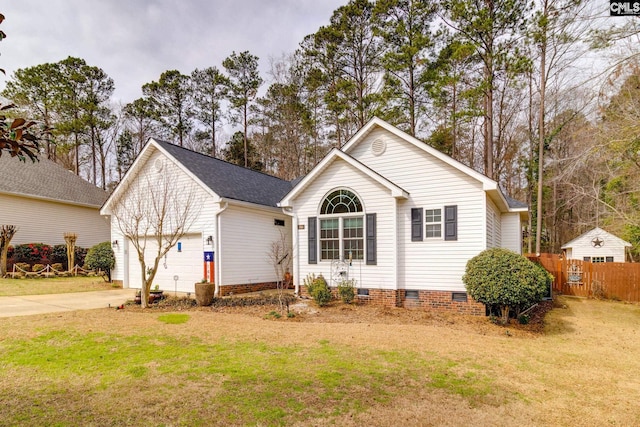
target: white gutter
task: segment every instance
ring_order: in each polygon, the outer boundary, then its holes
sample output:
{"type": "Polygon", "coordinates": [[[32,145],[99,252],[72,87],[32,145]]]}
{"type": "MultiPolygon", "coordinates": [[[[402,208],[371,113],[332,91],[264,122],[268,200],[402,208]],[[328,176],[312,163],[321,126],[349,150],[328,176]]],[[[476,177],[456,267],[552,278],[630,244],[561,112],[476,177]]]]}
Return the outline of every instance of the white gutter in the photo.
{"type": "Polygon", "coordinates": [[[214,275],[214,296],[219,297],[220,295],[220,290],[222,262],[222,255],[220,241],[221,243],[221,221],[220,214],[228,208],[229,204],[221,198],[219,204],[221,208],[217,211],[215,215],[216,233],[216,238],[214,244],[214,248],[215,252],[214,257],[215,270],[214,275]]]}

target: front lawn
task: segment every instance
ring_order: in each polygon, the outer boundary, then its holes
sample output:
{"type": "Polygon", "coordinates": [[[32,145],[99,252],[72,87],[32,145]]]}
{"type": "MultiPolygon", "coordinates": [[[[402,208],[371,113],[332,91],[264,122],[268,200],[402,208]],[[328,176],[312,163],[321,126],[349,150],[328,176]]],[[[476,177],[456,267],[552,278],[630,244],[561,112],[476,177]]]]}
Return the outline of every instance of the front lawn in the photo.
{"type": "Polygon", "coordinates": [[[34,295],[64,293],[105,290],[113,289],[113,285],[104,281],[101,277],[79,277],[34,278],[12,279],[0,279],[0,296],[15,296],[34,295]]]}
{"type": "Polygon", "coordinates": [[[277,320],[250,310],[224,308],[171,313],[150,310],[108,309],[0,319],[0,425],[203,425],[292,425],[337,426],[386,425],[421,426],[426,425],[523,426],[640,425],[640,414],[636,401],[640,386],[637,374],[640,369],[640,306],[572,298],[564,298],[548,315],[544,334],[493,325],[487,319],[429,316],[417,316],[405,324],[394,310],[379,310],[377,319],[366,315],[371,309],[332,307],[331,317],[324,318],[326,311],[277,320]]]}

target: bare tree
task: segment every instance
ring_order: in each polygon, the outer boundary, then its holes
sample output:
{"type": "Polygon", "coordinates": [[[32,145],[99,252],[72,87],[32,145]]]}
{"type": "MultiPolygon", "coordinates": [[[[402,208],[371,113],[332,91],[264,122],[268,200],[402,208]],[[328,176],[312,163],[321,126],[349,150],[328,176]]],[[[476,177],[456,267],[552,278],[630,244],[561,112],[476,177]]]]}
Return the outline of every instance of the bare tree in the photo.
{"type": "Polygon", "coordinates": [[[284,232],[280,230],[280,235],[278,239],[271,242],[270,250],[268,253],[269,259],[273,265],[276,278],[280,310],[282,312],[289,312],[289,307],[288,303],[284,297],[284,291],[288,285],[288,280],[285,280],[285,275],[288,273],[291,266],[292,258],[292,254],[291,247],[284,232]]]}
{"type": "Polygon", "coordinates": [[[11,240],[18,229],[13,225],[2,225],[0,228],[0,279],[6,275],[7,259],[8,250],[11,240]]]}
{"type": "Polygon", "coordinates": [[[167,164],[165,169],[169,169],[153,175],[145,175],[132,182],[128,183],[122,191],[123,196],[114,202],[111,212],[122,234],[131,242],[137,253],[141,271],[142,283],[141,302],[143,307],[147,307],[150,290],[158,268],[159,262],[177,243],[189,230],[201,210],[202,202],[197,195],[196,188],[192,186],[185,187],[184,183],[177,179],[177,170],[171,170],[167,164]],[[145,254],[148,242],[155,242],[152,262],[148,266],[145,260],[145,254]]]}

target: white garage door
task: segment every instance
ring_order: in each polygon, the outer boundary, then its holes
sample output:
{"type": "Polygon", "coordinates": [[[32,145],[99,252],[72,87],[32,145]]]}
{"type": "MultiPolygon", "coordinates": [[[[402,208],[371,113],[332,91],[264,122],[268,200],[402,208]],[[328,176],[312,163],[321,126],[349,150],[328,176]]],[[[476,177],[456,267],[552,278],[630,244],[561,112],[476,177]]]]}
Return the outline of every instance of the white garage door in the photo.
{"type": "MultiPolygon", "coordinates": [[[[177,287],[177,292],[195,292],[195,283],[200,282],[203,277],[203,243],[201,234],[184,235],[179,244],[175,246],[160,260],[157,272],[152,285],[152,289],[157,283],[158,287],[166,292],[174,291],[177,286],[173,276],[178,276],[177,287]]],[[[128,250],[129,284],[130,288],[141,288],[141,270],[136,251],[130,242],[128,250]]],[[[145,252],[145,261],[148,266],[152,266],[158,248],[155,241],[148,240],[145,252]]]]}

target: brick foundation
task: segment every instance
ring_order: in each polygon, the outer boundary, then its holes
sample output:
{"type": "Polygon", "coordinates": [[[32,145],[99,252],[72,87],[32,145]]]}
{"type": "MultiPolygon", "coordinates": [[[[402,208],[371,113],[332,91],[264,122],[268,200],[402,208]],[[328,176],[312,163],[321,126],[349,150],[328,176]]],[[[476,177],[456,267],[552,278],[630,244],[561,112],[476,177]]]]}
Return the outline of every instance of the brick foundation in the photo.
{"type": "Polygon", "coordinates": [[[265,283],[256,283],[248,284],[232,285],[228,285],[220,286],[220,296],[234,295],[253,292],[256,292],[273,289],[277,289],[277,282],[267,282],[265,283]]]}
{"type": "MultiPolygon", "coordinates": [[[[369,295],[356,295],[356,302],[362,304],[367,304],[384,307],[403,307],[407,309],[421,309],[427,311],[442,311],[470,315],[485,316],[485,308],[484,304],[476,302],[469,297],[467,301],[453,301],[453,292],[447,291],[418,290],[418,299],[406,298],[406,291],[403,289],[397,290],[375,289],[369,289],[369,295]]],[[[310,298],[305,286],[300,286],[300,293],[302,297],[310,298]]],[[[337,288],[331,288],[332,293],[337,299],[337,288]]]]}

